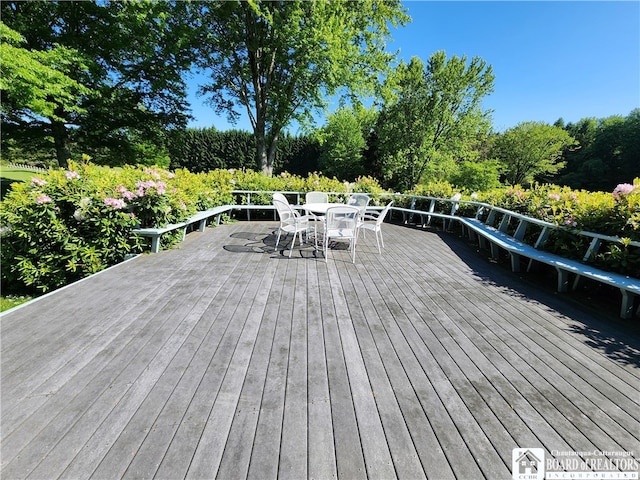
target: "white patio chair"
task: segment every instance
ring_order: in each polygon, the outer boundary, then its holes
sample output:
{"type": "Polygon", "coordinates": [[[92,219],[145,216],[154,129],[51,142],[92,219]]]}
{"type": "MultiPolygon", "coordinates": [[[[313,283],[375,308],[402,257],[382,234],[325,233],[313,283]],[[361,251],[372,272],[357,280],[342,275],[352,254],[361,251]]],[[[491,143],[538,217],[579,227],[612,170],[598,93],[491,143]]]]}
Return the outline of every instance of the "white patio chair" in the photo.
{"type": "Polygon", "coordinates": [[[384,243],[382,235],[381,226],[383,222],[393,203],[391,200],[382,211],[377,214],[373,214],[369,213],[364,216],[363,221],[359,225],[359,230],[363,230],[363,234],[367,230],[375,232],[377,245],[379,253],[381,255],[381,244],[384,249],[384,243]],[[373,222],[366,222],[366,220],[376,220],[373,222]]]}
{"type": "MultiPolygon", "coordinates": [[[[307,192],[305,195],[305,203],[329,203],[329,198],[328,193],[316,191],[311,192],[307,192]]],[[[315,215],[314,213],[307,211],[307,215],[315,221],[319,221],[323,224],[325,220],[324,215],[315,215]]]]}
{"type": "Polygon", "coordinates": [[[309,223],[310,217],[307,215],[302,216],[289,204],[284,195],[277,193],[273,195],[273,203],[277,211],[280,218],[280,225],[278,230],[278,234],[274,250],[277,251],[282,232],[286,234],[293,233],[293,237],[289,254],[290,259],[291,257],[297,234],[300,238],[300,246],[303,243],[302,234],[307,233],[312,227],[314,231],[314,241],[316,251],[317,249],[317,231],[314,224],[309,223]]]}
{"type": "Polygon", "coordinates": [[[330,207],[327,211],[325,221],[325,227],[324,231],[323,242],[325,261],[328,259],[328,252],[329,242],[331,239],[338,240],[349,240],[352,257],[352,262],[355,263],[355,252],[358,230],[358,224],[360,216],[360,211],[356,206],[346,206],[330,207]]]}
{"type": "Polygon", "coordinates": [[[360,216],[364,216],[370,201],[369,195],[365,194],[351,194],[348,199],[347,205],[356,206],[360,211],[360,216]]]}
{"type": "Polygon", "coordinates": [[[328,194],[324,192],[314,191],[312,192],[307,192],[305,196],[305,203],[327,203],[329,202],[329,198],[328,194]]]}

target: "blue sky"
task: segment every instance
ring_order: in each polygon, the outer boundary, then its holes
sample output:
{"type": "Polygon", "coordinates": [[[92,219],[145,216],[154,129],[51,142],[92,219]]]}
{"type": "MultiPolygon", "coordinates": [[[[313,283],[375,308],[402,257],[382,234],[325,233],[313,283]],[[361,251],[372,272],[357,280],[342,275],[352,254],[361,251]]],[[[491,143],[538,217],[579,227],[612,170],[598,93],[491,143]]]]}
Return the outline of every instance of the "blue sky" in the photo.
{"type": "MultiPolygon", "coordinates": [[[[567,122],[574,122],[586,117],[602,118],[613,115],[627,115],[635,108],[640,108],[640,1],[615,2],[611,1],[565,2],[545,1],[527,2],[405,1],[404,5],[412,19],[411,23],[392,31],[392,40],[388,45],[389,51],[399,51],[399,58],[407,61],[413,56],[418,56],[426,63],[433,52],[443,50],[450,56],[481,57],[492,66],[496,78],[494,92],[484,100],[484,108],[493,110],[493,123],[495,131],[503,131],[523,121],[543,121],[551,124],[561,117],[567,122]]],[[[211,107],[205,105],[202,98],[195,95],[197,79],[193,79],[190,86],[190,101],[195,119],[188,126],[199,127],[215,126],[219,131],[231,128],[252,130],[245,115],[235,126],[229,124],[224,117],[217,117],[211,107]]],[[[318,118],[318,126],[325,122],[318,118]]]]}

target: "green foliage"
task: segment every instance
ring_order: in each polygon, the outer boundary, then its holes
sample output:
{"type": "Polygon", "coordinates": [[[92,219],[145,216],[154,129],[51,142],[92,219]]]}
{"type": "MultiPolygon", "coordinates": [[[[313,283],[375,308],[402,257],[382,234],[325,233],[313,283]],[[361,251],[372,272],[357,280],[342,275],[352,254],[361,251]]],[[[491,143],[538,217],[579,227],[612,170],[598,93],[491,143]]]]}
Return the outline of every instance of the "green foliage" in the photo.
{"type": "Polygon", "coordinates": [[[477,56],[467,63],[467,57],[452,56],[448,61],[443,51],[432,54],[426,67],[419,58],[413,57],[408,65],[401,63],[385,83],[384,104],[375,129],[378,136],[378,155],[385,183],[395,189],[409,189],[420,182],[436,178],[442,181],[455,171],[457,163],[478,156],[471,153],[479,135],[488,133],[490,125],[488,113],[481,110],[482,99],[493,91],[494,76],[490,65],[477,56]]]}
{"type": "Polygon", "coordinates": [[[3,287],[30,288],[47,291],[101,270],[122,260],[126,254],[142,251],[140,241],[131,231],[135,226],[160,226],[184,220],[196,211],[232,202],[231,191],[234,187],[232,174],[225,170],[196,175],[181,169],[174,173],[155,167],[128,167],[116,169],[86,164],[72,164],[71,170],[50,170],[45,174],[34,176],[29,183],[16,184],[0,205],[0,226],[9,228],[2,236],[3,247],[1,254],[3,287]]]}
{"type": "Polygon", "coordinates": [[[100,188],[101,180],[98,172],[79,167],[78,171],[51,171],[46,175],[32,177],[31,183],[16,184],[0,205],[0,225],[11,228],[2,235],[3,246],[1,254],[3,288],[15,288],[20,285],[45,291],[56,288],[117,263],[127,254],[138,250],[137,240],[131,235],[131,229],[135,223],[135,218],[116,203],[111,203],[105,191],[100,188]]]}
{"type": "Polygon", "coordinates": [[[306,176],[310,173],[318,169],[320,153],[320,144],[313,136],[307,135],[299,135],[293,136],[286,133],[277,144],[276,155],[274,166],[274,172],[279,173],[285,171],[295,175],[306,176]]]}
{"type": "Polygon", "coordinates": [[[376,114],[375,110],[358,107],[351,108],[343,107],[327,117],[327,125],[317,131],[316,135],[321,145],[320,167],[325,175],[334,176],[346,180],[352,180],[365,173],[364,156],[363,154],[367,145],[367,140],[375,122],[376,114]]]}
{"type": "Polygon", "coordinates": [[[2,109],[3,121],[5,116],[16,117],[25,116],[35,119],[39,117],[48,117],[58,120],[62,120],[57,114],[60,106],[68,112],[83,113],[83,109],[76,104],[79,96],[88,95],[92,91],[67,75],[73,70],[87,68],[79,53],[74,49],[57,46],[47,51],[34,51],[24,47],[25,41],[20,34],[0,22],[0,68],[2,72],[0,79],[0,89],[3,93],[2,109]]]}
{"type": "Polygon", "coordinates": [[[202,93],[209,96],[217,111],[227,113],[231,120],[237,118],[239,107],[247,110],[253,127],[256,143],[256,162],[264,173],[272,174],[275,160],[276,145],[284,128],[294,119],[304,122],[317,109],[324,107],[327,99],[344,87],[356,94],[372,93],[378,82],[378,75],[387,69],[392,57],[385,49],[390,27],[405,23],[408,19],[400,2],[396,0],[381,2],[370,0],[355,2],[346,1],[320,2],[302,0],[275,2],[257,0],[249,2],[220,2],[212,9],[209,4],[203,5],[193,23],[202,26],[202,35],[209,40],[201,43],[200,65],[211,72],[211,80],[202,87],[202,93]]]}
{"type": "MultiPolygon", "coordinates": [[[[0,204],[0,227],[7,230],[2,235],[1,268],[3,289],[48,291],[120,262],[126,254],[142,251],[140,239],[131,233],[135,226],[159,226],[184,220],[197,211],[245,200],[234,196],[232,190],[281,191],[316,191],[335,192],[331,201],[343,201],[351,192],[365,192],[372,195],[372,205],[384,205],[391,195],[373,177],[360,177],[351,183],[313,173],[304,177],[285,172],[273,177],[248,169],[222,169],[196,173],[181,168],[171,172],[158,167],[138,167],[110,168],[84,163],[71,165],[71,170],[54,170],[33,176],[30,181],[16,184],[0,204]]],[[[447,199],[465,192],[463,200],[479,200],[565,227],[554,234],[546,247],[567,256],[586,250],[585,241],[572,232],[584,230],[640,241],[640,178],[633,184],[620,184],[612,193],[580,191],[552,185],[536,185],[528,190],[519,186],[470,193],[441,180],[422,184],[406,194],[447,199]]],[[[604,246],[594,261],[606,268],[639,275],[639,250],[628,243],[622,245],[614,244],[604,246]]],[[[271,204],[271,193],[258,193],[251,196],[252,203],[271,204]]],[[[396,206],[409,206],[410,199],[395,197],[396,206]]],[[[428,209],[429,201],[418,200],[417,208],[428,209]]],[[[450,204],[443,202],[437,209],[443,209],[450,204]]],[[[166,236],[169,243],[178,239],[166,236]]]]}
{"type": "MultiPolygon", "coordinates": [[[[191,30],[188,26],[186,15],[189,5],[185,2],[149,2],[136,0],[125,2],[102,2],[94,0],[82,2],[27,2],[3,1],[0,6],[3,21],[27,40],[14,55],[2,53],[4,76],[5,62],[11,64],[14,58],[18,61],[16,68],[8,69],[11,95],[3,95],[2,102],[9,128],[3,124],[3,151],[11,141],[14,149],[31,152],[36,143],[40,146],[38,160],[54,161],[64,168],[70,158],[79,159],[82,153],[88,153],[98,162],[114,166],[129,163],[158,164],[168,166],[165,148],[167,131],[186,125],[186,87],[181,75],[191,64],[193,57],[191,30]],[[56,75],[30,62],[28,56],[58,71],[56,75]]],[[[2,49],[11,49],[13,44],[3,42],[2,49]]]]}
{"type": "MultiPolygon", "coordinates": [[[[188,129],[173,133],[170,145],[171,164],[172,168],[185,168],[193,172],[204,172],[216,169],[254,169],[258,168],[255,162],[255,140],[253,135],[249,132],[237,130],[218,131],[213,127],[203,129],[188,129]]],[[[319,146],[318,141],[309,136],[297,136],[285,135],[278,143],[274,170],[278,173],[284,171],[300,175],[305,175],[317,169],[319,153],[319,146]]]]}
{"type": "Polygon", "coordinates": [[[583,119],[575,124],[566,125],[565,130],[579,142],[579,148],[566,150],[564,156],[567,166],[555,180],[556,183],[567,185],[573,188],[581,188],[591,190],[610,190],[626,179],[640,177],[640,109],[635,109],[627,117],[615,116],[602,119],[588,118],[583,119]]]}
{"type": "Polygon", "coordinates": [[[185,168],[193,172],[202,172],[222,168],[231,168],[238,169],[255,167],[255,140],[250,132],[237,130],[219,131],[214,128],[190,129],[174,132],[170,144],[171,166],[175,168],[185,168]]]}
{"type": "Polygon", "coordinates": [[[465,161],[460,164],[458,169],[450,178],[451,183],[455,184],[460,188],[469,191],[474,192],[491,190],[500,186],[499,178],[502,168],[501,164],[496,160],[488,160],[490,161],[479,162],[465,161]]]}
{"type": "Polygon", "coordinates": [[[16,307],[33,299],[29,296],[19,295],[10,295],[6,296],[0,297],[0,312],[16,307]]]}
{"type": "Polygon", "coordinates": [[[563,168],[565,163],[561,161],[563,151],[567,148],[574,146],[577,142],[566,131],[559,127],[549,125],[542,122],[523,122],[505,132],[496,139],[494,146],[494,156],[499,159],[502,164],[506,182],[511,185],[525,184],[529,185],[536,181],[548,181],[549,175],[555,174],[563,168]]]}

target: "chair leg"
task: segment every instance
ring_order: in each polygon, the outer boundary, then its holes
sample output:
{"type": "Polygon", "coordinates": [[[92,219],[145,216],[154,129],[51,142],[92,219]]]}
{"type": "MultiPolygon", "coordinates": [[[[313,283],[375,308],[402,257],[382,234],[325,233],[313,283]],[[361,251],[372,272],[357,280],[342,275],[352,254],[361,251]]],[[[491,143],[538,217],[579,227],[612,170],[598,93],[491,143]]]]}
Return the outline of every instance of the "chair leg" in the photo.
{"type": "Polygon", "coordinates": [[[274,251],[277,251],[277,249],[281,235],[281,229],[280,231],[279,229],[278,234],[276,242],[274,249],[274,251]]]}
{"type": "Polygon", "coordinates": [[[323,252],[325,260],[325,262],[328,262],[328,243],[329,243],[328,239],[325,234],[323,237],[323,252]]]}
{"type": "Polygon", "coordinates": [[[380,232],[376,231],[376,240],[379,253],[381,256],[381,247],[380,242],[379,233],[380,232]]]}
{"type": "Polygon", "coordinates": [[[292,242],[289,257],[291,259],[294,246],[295,246],[296,236],[299,236],[300,244],[301,247],[303,245],[302,232],[303,231],[297,231],[299,232],[294,232],[294,236],[292,242]]]}
{"type": "Polygon", "coordinates": [[[351,243],[352,257],[352,263],[355,263],[355,259],[356,245],[357,236],[354,236],[352,239],[351,243]]]}

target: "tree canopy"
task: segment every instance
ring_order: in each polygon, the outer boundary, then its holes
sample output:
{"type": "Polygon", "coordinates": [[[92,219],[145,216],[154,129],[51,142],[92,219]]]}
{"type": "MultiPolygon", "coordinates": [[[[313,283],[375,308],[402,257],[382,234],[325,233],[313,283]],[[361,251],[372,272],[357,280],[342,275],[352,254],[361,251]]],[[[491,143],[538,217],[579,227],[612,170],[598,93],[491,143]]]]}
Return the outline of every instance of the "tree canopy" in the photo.
{"type": "Polygon", "coordinates": [[[165,129],[185,125],[187,119],[183,71],[191,66],[190,36],[186,24],[186,5],[182,2],[105,2],[95,1],[2,2],[0,10],[4,22],[26,39],[17,55],[35,57],[59,71],[71,80],[64,89],[60,89],[60,82],[44,83],[42,95],[47,105],[25,103],[26,98],[15,95],[3,96],[4,126],[3,142],[24,137],[26,132],[38,132],[41,138],[53,138],[58,164],[65,166],[75,144],[82,153],[102,154],[113,163],[136,163],[138,150],[162,149],[165,129]]]}
{"type": "Polygon", "coordinates": [[[367,109],[361,106],[354,107],[343,107],[328,116],[326,125],[315,132],[322,148],[319,162],[321,170],[325,175],[351,181],[366,173],[366,167],[364,163],[364,154],[377,114],[374,108],[367,109]]]}
{"type": "Polygon", "coordinates": [[[447,60],[445,51],[438,51],[431,56],[426,67],[419,58],[413,57],[409,64],[401,63],[387,80],[384,102],[376,127],[379,143],[379,153],[384,178],[395,188],[410,188],[422,180],[429,167],[433,174],[447,162],[452,163],[466,161],[478,134],[487,134],[490,128],[489,112],[482,111],[482,99],[493,91],[494,76],[490,65],[477,56],[468,62],[466,57],[453,56],[447,60]]]}
{"type": "Polygon", "coordinates": [[[232,120],[239,115],[238,108],[245,108],[255,134],[257,163],[264,173],[272,174],[277,142],[284,128],[294,119],[304,121],[314,110],[325,107],[328,98],[344,88],[354,95],[373,92],[381,72],[385,71],[393,56],[386,51],[385,40],[389,37],[390,27],[405,23],[408,19],[399,0],[366,0],[355,2],[342,0],[334,2],[299,0],[279,2],[253,0],[245,2],[237,1],[199,4],[199,23],[203,32],[199,60],[199,65],[210,73],[210,81],[200,88],[218,112],[226,112],[232,120]]]}
{"type": "Polygon", "coordinates": [[[548,181],[551,175],[555,174],[563,168],[565,164],[561,159],[564,150],[575,145],[576,141],[564,129],[541,122],[523,122],[506,131],[497,138],[494,147],[494,155],[502,162],[506,183],[513,185],[530,185],[534,180],[543,181],[548,181]]]}
{"type": "Polygon", "coordinates": [[[25,40],[20,34],[0,22],[0,68],[2,72],[0,79],[0,89],[3,93],[2,113],[3,118],[24,116],[32,118],[47,117],[57,119],[56,110],[61,104],[67,111],[81,113],[82,109],[77,104],[78,97],[91,93],[88,89],[64,73],[74,68],[86,68],[78,52],[61,46],[57,46],[47,51],[31,51],[23,47],[25,40]]]}

